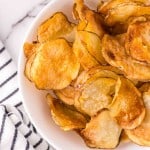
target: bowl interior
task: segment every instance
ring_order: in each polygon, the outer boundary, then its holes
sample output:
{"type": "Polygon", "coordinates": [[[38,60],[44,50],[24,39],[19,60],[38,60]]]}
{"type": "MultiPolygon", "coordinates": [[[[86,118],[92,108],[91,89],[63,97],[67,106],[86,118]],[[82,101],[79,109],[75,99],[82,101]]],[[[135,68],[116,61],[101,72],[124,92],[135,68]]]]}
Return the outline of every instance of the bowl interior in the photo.
{"type": "MultiPolygon", "coordinates": [[[[46,99],[45,97],[47,92],[49,91],[41,91],[36,89],[34,85],[25,78],[24,74],[24,70],[25,62],[26,60],[22,49],[21,51],[19,61],[18,69],[19,75],[19,85],[22,98],[25,108],[28,114],[30,119],[33,123],[41,135],[52,145],[58,150],[95,150],[97,149],[92,149],[87,147],[80,136],[76,133],[72,131],[68,132],[66,132],[62,131],[57,125],[56,126],[52,119],[46,103],[46,99]]],[[[33,42],[31,41],[36,40],[37,31],[37,27],[54,13],[58,11],[62,11],[63,12],[68,16],[69,20],[73,21],[72,14],[72,10],[73,0],[51,0],[50,2],[41,12],[36,18],[29,30],[26,37],[24,41],[33,42]]],[[[118,150],[131,150],[135,149],[137,150],[141,150],[141,147],[128,143],[127,144],[123,143],[122,144],[121,143],[117,149],[118,150]]],[[[97,4],[98,0],[88,0],[88,4],[90,8],[94,8],[97,4]]],[[[143,150],[147,150],[150,148],[142,147],[143,150]]]]}

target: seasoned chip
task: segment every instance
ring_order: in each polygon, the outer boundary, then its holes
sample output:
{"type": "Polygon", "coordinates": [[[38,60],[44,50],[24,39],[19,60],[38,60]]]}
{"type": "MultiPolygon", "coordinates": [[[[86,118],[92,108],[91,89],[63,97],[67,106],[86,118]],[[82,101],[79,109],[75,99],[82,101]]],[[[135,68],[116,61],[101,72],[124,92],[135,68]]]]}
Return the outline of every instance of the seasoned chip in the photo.
{"type": "Polygon", "coordinates": [[[102,24],[102,18],[98,13],[94,11],[89,9],[85,4],[84,6],[84,1],[82,0],[75,0],[75,5],[74,3],[73,11],[75,18],[80,20],[82,23],[83,21],[82,25],[83,23],[85,28],[83,29],[82,27],[82,31],[83,30],[89,31],[95,33],[101,38],[103,37],[104,33],[104,31],[101,24],[102,24]],[[86,22],[86,26],[85,24],[86,22]]]}
{"type": "Polygon", "coordinates": [[[75,40],[73,44],[73,50],[76,56],[82,67],[86,70],[95,66],[99,65],[99,63],[89,52],[87,48],[87,47],[86,43],[81,39],[83,38],[79,31],[77,31],[76,34],[75,40]]]}
{"type": "Polygon", "coordinates": [[[136,23],[129,26],[127,34],[126,43],[126,50],[130,56],[136,60],[148,63],[150,63],[150,21],[148,21],[146,22],[136,23]]]}
{"type": "Polygon", "coordinates": [[[93,116],[89,123],[87,123],[86,128],[82,130],[81,135],[82,135],[84,140],[87,145],[87,146],[97,148],[114,148],[118,145],[119,141],[120,133],[121,135],[121,130],[122,130],[114,119],[110,116],[109,111],[105,110],[101,112],[96,116],[94,118],[93,116]]]}
{"type": "Polygon", "coordinates": [[[146,146],[150,146],[150,91],[146,92],[143,95],[143,97],[146,109],[146,115],[143,121],[140,126],[139,126],[136,128],[132,130],[126,130],[126,133],[131,140],[136,143],[140,145],[146,146]]]}
{"type": "Polygon", "coordinates": [[[133,4],[125,4],[121,6],[119,6],[113,10],[112,9],[105,20],[106,23],[108,23],[106,24],[111,26],[114,25],[115,23],[119,23],[124,22],[131,16],[135,16],[138,17],[144,15],[150,15],[150,7],[137,6],[133,4]],[[120,15],[123,14],[125,15],[120,15]]]}
{"type": "Polygon", "coordinates": [[[126,77],[127,77],[132,80],[145,81],[149,81],[150,79],[150,67],[146,64],[144,62],[140,62],[132,59],[128,54],[127,56],[125,49],[114,37],[107,35],[105,35],[102,41],[102,52],[103,56],[107,62],[111,65],[115,67],[117,67],[125,73],[126,77]]]}
{"type": "Polygon", "coordinates": [[[39,46],[39,44],[38,43],[34,44],[26,42],[25,44],[24,42],[23,50],[24,48],[24,53],[27,59],[34,53],[35,53],[39,46]]]}
{"type": "Polygon", "coordinates": [[[131,81],[122,77],[120,77],[117,82],[115,91],[115,95],[111,105],[110,104],[109,110],[110,108],[110,113],[117,121],[120,126],[125,129],[133,129],[140,125],[142,122],[145,116],[145,109],[143,101],[141,94],[136,88],[131,81]]]}
{"type": "Polygon", "coordinates": [[[50,18],[40,25],[38,29],[38,38],[39,42],[47,42],[45,41],[56,39],[60,37],[66,38],[68,41],[72,42],[74,39],[74,29],[75,25],[74,24],[69,22],[66,16],[61,12],[58,12],[56,13],[50,18]]]}
{"type": "Polygon", "coordinates": [[[66,87],[70,84],[73,79],[75,79],[78,74],[80,66],[72,50],[72,49],[66,41],[67,40],[61,39],[56,39],[58,40],[51,41],[41,44],[32,64],[31,73],[31,78],[32,80],[39,89],[61,89],[66,87]]]}
{"type": "Polygon", "coordinates": [[[81,96],[77,99],[75,101],[75,107],[80,111],[84,113],[90,115],[88,116],[93,116],[97,114],[97,112],[98,112],[104,108],[108,108],[108,107],[111,103],[113,98],[112,97],[114,94],[115,90],[115,86],[118,75],[108,70],[103,70],[99,68],[94,68],[90,70],[86,72],[86,71],[81,74],[77,79],[75,85],[81,92],[81,96]]]}
{"type": "Polygon", "coordinates": [[[100,63],[101,64],[106,64],[106,62],[103,57],[102,54],[101,49],[102,51],[101,41],[99,37],[95,34],[90,32],[84,31],[77,31],[75,41],[73,45],[73,48],[74,52],[79,60],[81,64],[84,69],[88,69],[92,67],[96,66],[100,63]]]}
{"type": "Polygon", "coordinates": [[[32,80],[31,77],[31,70],[32,64],[36,55],[34,52],[27,60],[25,67],[24,75],[25,73],[25,75],[28,79],[29,80],[31,81],[32,80]]]}
{"type": "Polygon", "coordinates": [[[59,98],[61,100],[65,103],[69,105],[74,105],[74,103],[75,99],[79,97],[80,93],[78,90],[76,90],[73,86],[69,86],[65,88],[60,90],[55,90],[55,93],[59,98]]]}
{"type": "Polygon", "coordinates": [[[103,36],[102,45],[102,52],[103,56],[107,62],[113,66],[118,67],[118,65],[120,69],[122,69],[121,67],[123,66],[119,66],[121,63],[122,61],[123,63],[124,59],[128,59],[127,58],[124,47],[113,37],[109,35],[105,34],[104,38],[103,36]]]}
{"type": "Polygon", "coordinates": [[[105,76],[110,77],[116,79],[117,79],[118,76],[116,75],[123,75],[123,72],[117,68],[112,66],[104,66],[98,65],[100,66],[94,67],[93,68],[88,70],[88,74],[91,76],[95,74],[95,73],[102,72],[103,72],[102,74],[103,78],[105,76]],[[110,74],[104,73],[108,71],[112,71],[110,72],[108,73],[110,74]]]}
{"type": "Polygon", "coordinates": [[[104,1],[106,2],[102,4],[104,5],[100,5],[100,8],[99,6],[98,11],[104,14],[107,14],[109,10],[110,11],[112,9],[114,9],[120,5],[120,4],[124,4],[133,3],[141,5],[150,5],[150,1],[148,0],[111,0],[109,1],[104,1]]]}
{"type": "Polygon", "coordinates": [[[118,75],[116,74],[121,74],[123,73],[114,67],[110,66],[96,66],[98,67],[94,67],[86,71],[81,72],[80,74],[76,80],[75,84],[73,85],[76,87],[82,89],[83,86],[86,82],[88,80],[91,78],[91,80],[98,78],[111,78],[116,80],[118,79],[118,75]]]}
{"type": "Polygon", "coordinates": [[[133,16],[134,17],[136,17],[150,15],[150,7],[148,6],[143,6],[143,4],[138,2],[131,1],[127,1],[125,0],[121,1],[115,0],[117,1],[111,1],[107,3],[100,7],[99,12],[104,13],[105,13],[106,17],[105,16],[105,21],[108,26],[113,26],[118,23],[125,23],[129,18],[133,16]]]}
{"type": "Polygon", "coordinates": [[[87,121],[85,117],[80,113],[76,111],[73,107],[66,105],[55,99],[49,94],[47,96],[47,101],[50,108],[52,117],[56,124],[62,128],[62,129],[66,131],[76,129],[80,129],[85,128],[87,121]]]}
{"type": "Polygon", "coordinates": [[[97,112],[104,108],[107,108],[112,101],[112,97],[111,97],[114,93],[115,85],[116,81],[113,79],[103,78],[99,78],[101,79],[96,79],[95,81],[87,83],[84,85],[82,93],[80,97],[76,102],[76,106],[81,109],[82,112],[84,112],[89,115],[92,116],[96,115],[97,112]]]}

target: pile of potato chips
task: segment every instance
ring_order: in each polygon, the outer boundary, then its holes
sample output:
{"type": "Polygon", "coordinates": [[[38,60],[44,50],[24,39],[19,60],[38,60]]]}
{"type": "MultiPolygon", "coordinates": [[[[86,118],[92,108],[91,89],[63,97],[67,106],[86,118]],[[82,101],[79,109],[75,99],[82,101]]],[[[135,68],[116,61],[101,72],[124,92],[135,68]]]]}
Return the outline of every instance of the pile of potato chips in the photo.
{"type": "Polygon", "coordinates": [[[64,131],[73,130],[77,131],[83,138],[87,146],[97,148],[115,148],[119,143],[122,132],[126,134],[130,140],[137,144],[145,146],[150,146],[150,58],[150,0],[118,0],[100,1],[97,7],[97,11],[91,9],[85,5],[83,0],[75,0],[73,7],[73,17],[79,23],[75,24],[70,22],[62,12],[57,12],[50,18],[41,24],[38,28],[37,40],[32,43],[24,43],[24,52],[27,59],[25,69],[25,75],[30,81],[34,83],[37,88],[43,90],[51,90],[55,93],[55,97],[50,94],[46,96],[52,117],[56,124],[61,127],[64,131]]]}

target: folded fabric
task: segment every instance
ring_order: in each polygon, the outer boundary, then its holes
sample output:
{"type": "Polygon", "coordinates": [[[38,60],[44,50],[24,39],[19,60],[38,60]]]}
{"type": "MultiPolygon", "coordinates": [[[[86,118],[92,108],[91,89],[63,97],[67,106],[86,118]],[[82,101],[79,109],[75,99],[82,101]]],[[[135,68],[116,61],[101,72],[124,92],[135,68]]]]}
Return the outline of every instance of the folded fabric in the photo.
{"type": "Polygon", "coordinates": [[[29,120],[26,113],[25,113],[22,102],[20,100],[19,89],[17,83],[17,73],[16,68],[12,60],[7,51],[3,45],[1,41],[0,42],[0,150],[32,150],[36,149],[37,150],[55,150],[43,139],[42,139],[35,128],[29,120]]]}

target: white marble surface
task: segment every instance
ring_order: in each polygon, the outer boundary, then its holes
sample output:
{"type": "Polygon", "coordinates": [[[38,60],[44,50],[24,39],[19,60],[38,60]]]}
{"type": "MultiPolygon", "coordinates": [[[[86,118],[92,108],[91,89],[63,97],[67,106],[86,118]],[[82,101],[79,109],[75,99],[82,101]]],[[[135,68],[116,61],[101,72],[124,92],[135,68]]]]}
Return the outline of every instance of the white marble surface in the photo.
{"type": "Polygon", "coordinates": [[[19,52],[21,49],[24,38],[27,31],[29,27],[34,19],[38,14],[40,11],[50,0],[0,0],[0,40],[2,40],[4,44],[10,53],[16,64],[17,66],[18,60],[19,52]]]}

